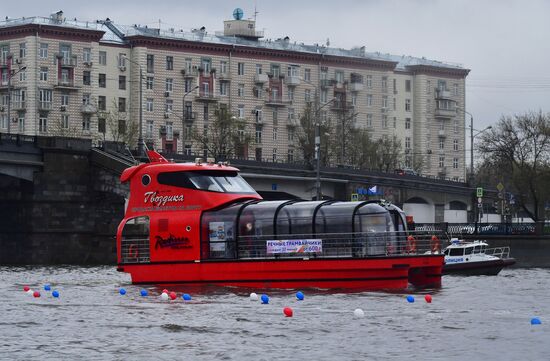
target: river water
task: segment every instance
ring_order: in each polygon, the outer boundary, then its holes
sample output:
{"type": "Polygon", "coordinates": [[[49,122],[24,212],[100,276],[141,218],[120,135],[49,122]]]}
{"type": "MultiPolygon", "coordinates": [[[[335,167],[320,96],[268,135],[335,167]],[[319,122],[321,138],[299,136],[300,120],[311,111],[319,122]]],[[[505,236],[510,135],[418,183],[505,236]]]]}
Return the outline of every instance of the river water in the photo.
{"type": "Polygon", "coordinates": [[[163,288],[147,287],[150,296],[140,297],[140,287],[130,285],[128,274],[117,273],[113,267],[44,267],[30,268],[0,267],[0,359],[13,360],[50,359],[78,360],[361,360],[550,360],[550,269],[507,269],[497,277],[482,276],[474,277],[444,276],[442,288],[438,290],[395,292],[355,292],[304,290],[305,300],[297,301],[294,291],[265,291],[271,297],[268,305],[249,299],[250,290],[220,287],[210,288],[173,288],[169,290],[190,293],[192,300],[162,301],[159,295],[163,288]],[[25,284],[41,291],[41,298],[35,298],[22,291],[25,284]],[[46,282],[61,294],[58,299],[41,289],[46,282]],[[285,306],[293,307],[294,317],[285,318],[282,311],[285,306]],[[357,319],[352,311],[362,308],[366,316],[357,319]],[[424,301],[424,292],[429,292],[433,298],[431,305],[424,301]],[[542,325],[530,325],[534,316],[542,321],[542,325]],[[407,303],[407,295],[415,295],[415,303],[407,303]],[[125,296],[119,294],[120,286],[128,290],[125,296]]]}

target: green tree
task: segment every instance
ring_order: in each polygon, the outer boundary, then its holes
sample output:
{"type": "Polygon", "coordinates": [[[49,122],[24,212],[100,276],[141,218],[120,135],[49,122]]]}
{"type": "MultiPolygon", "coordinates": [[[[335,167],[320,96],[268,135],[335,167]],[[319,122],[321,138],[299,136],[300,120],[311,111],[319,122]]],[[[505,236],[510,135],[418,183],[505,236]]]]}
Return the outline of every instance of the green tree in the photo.
{"type": "Polygon", "coordinates": [[[137,121],[128,119],[128,111],[120,111],[116,97],[113,100],[109,111],[100,111],[97,116],[105,120],[107,133],[105,138],[117,142],[121,142],[130,146],[137,145],[137,141],[139,130],[139,125],[137,121]]]}
{"type": "Polygon", "coordinates": [[[326,150],[330,149],[323,146],[328,145],[330,140],[331,130],[329,119],[321,120],[319,112],[315,112],[311,103],[308,103],[305,108],[303,113],[299,117],[299,126],[296,133],[298,148],[301,153],[303,161],[313,169],[315,166],[315,138],[317,122],[320,122],[320,139],[322,151],[321,152],[321,162],[324,166],[328,164],[328,160],[331,154],[326,150]]]}

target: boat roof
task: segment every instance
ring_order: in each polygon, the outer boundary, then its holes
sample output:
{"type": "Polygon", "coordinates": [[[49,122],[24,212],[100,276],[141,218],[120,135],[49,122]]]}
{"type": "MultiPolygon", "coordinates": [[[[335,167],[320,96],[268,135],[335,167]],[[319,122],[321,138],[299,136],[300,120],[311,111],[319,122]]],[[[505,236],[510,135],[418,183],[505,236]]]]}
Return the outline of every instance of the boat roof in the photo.
{"type": "Polygon", "coordinates": [[[165,162],[157,162],[153,163],[144,163],[125,169],[121,175],[120,179],[123,183],[131,179],[134,175],[143,170],[156,174],[164,172],[199,171],[212,171],[239,172],[238,168],[220,163],[215,164],[213,163],[203,163],[187,162],[183,163],[165,162]]]}
{"type": "Polygon", "coordinates": [[[489,244],[484,241],[478,240],[470,241],[466,241],[455,239],[451,239],[450,245],[446,247],[449,248],[464,248],[478,246],[482,245],[487,246],[489,244]]]}

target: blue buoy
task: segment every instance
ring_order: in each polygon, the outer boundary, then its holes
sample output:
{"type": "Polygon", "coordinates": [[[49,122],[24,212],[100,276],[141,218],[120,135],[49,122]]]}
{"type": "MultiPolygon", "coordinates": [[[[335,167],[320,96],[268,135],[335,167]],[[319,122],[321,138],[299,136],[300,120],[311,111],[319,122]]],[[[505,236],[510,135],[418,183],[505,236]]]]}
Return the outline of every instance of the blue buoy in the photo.
{"type": "Polygon", "coordinates": [[[191,300],[191,296],[188,294],[184,293],[182,296],[182,297],[185,301],[189,301],[191,300]]]}
{"type": "Polygon", "coordinates": [[[56,290],[55,289],[52,293],[52,296],[56,298],[60,297],[59,296],[59,292],[56,290]]]}
{"type": "Polygon", "coordinates": [[[297,291],[299,292],[296,292],[296,298],[301,301],[302,300],[304,300],[304,295],[301,291],[297,291]]]}
{"type": "Polygon", "coordinates": [[[537,317],[535,317],[531,319],[531,325],[539,325],[541,324],[541,320],[537,317]]]}
{"type": "Polygon", "coordinates": [[[414,296],[410,295],[407,296],[407,301],[410,303],[414,303],[415,299],[414,300],[414,296]]]}
{"type": "Polygon", "coordinates": [[[119,292],[121,296],[122,295],[125,295],[126,294],[126,290],[124,288],[120,288],[119,292]]]}
{"type": "Polygon", "coordinates": [[[44,286],[44,290],[46,291],[50,291],[51,289],[51,288],[50,284],[45,284],[44,286]]]}
{"type": "Polygon", "coordinates": [[[141,296],[145,296],[144,297],[148,295],[148,294],[147,290],[143,289],[140,291],[141,296]]]}
{"type": "Polygon", "coordinates": [[[261,300],[262,304],[268,304],[269,302],[269,297],[267,295],[263,294],[261,297],[261,300]]]}

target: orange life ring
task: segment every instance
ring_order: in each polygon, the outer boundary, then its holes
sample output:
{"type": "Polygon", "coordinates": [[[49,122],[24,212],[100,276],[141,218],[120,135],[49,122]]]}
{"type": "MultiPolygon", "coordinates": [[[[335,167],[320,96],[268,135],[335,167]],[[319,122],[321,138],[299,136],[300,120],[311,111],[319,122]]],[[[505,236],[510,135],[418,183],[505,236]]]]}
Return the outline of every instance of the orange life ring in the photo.
{"type": "Polygon", "coordinates": [[[136,245],[135,244],[131,244],[128,249],[128,254],[129,258],[138,258],[138,249],[136,245]]]}
{"type": "Polygon", "coordinates": [[[430,244],[431,252],[434,253],[440,253],[441,248],[440,243],[440,242],[437,236],[433,235],[431,238],[430,244]]]}
{"type": "Polygon", "coordinates": [[[411,235],[410,234],[407,238],[406,251],[408,253],[416,253],[416,242],[415,238],[411,235]]]}

